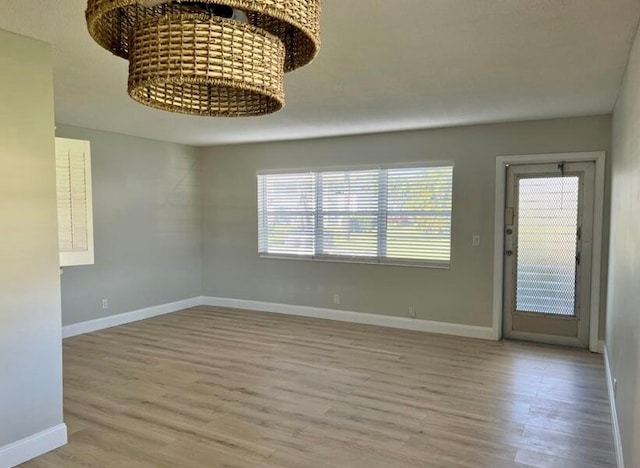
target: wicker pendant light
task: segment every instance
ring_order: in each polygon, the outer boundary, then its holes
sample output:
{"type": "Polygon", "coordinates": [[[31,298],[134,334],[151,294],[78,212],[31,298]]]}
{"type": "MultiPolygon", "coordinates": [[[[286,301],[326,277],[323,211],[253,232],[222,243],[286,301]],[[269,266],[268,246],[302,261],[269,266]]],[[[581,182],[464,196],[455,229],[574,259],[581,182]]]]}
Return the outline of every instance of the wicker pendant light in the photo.
{"type": "Polygon", "coordinates": [[[132,98],[145,105],[174,112],[210,116],[248,116],[268,114],[280,110],[284,106],[283,74],[308,64],[316,55],[320,46],[319,33],[320,0],[89,0],[86,15],[89,32],[98,44],[115,54],[130,61],[128,91],[132,98]]]}

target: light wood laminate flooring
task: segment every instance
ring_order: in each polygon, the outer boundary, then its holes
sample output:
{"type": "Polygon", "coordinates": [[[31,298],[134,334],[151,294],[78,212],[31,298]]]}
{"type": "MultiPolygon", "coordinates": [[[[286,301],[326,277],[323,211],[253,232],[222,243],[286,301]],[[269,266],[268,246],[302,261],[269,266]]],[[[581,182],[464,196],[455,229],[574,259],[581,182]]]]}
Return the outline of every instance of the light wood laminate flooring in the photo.
{"type": "Polygon", "coordinates": [[[615,459],[602,357],[589,352],[516,342],[493,342],[296,317],[211,307],[201,307],[64,340],[64,375],[65,419],[69,429],[69,444],[24,465],[30,468],[71,467],[386,467],[615,467],[615,459]]]}

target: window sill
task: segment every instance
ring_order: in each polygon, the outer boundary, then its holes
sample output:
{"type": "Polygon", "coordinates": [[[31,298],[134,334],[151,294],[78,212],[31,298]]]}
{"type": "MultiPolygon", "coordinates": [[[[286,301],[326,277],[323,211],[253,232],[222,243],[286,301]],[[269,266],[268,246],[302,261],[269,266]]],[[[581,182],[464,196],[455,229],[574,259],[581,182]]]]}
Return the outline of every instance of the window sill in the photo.
{"type": "Polygon", "coordinates": [[[260,258],[267,259],[286,260],[309,261],[335,263],[364,264],[370,265],[393,266],[398,266],[446,270],[450,270],[451,266],[450,262],[420,261],[413,260],[391,259],[382,262],[371,258],[349,257],[343,257],[321,256],[323,257],[279,254],[259,254],[260,258]]]}

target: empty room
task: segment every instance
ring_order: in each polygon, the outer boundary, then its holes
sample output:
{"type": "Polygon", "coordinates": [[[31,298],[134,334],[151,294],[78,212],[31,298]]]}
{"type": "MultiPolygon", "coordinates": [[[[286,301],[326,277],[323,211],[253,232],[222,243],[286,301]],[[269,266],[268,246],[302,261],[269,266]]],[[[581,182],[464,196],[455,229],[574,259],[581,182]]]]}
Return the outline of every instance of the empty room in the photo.
{"type": "Polygon", "coordinates": [[[435,467],[640,468],[640,0],[17,0],[0,0],[0,468],[183,468],[396,468],[435,467]]]}

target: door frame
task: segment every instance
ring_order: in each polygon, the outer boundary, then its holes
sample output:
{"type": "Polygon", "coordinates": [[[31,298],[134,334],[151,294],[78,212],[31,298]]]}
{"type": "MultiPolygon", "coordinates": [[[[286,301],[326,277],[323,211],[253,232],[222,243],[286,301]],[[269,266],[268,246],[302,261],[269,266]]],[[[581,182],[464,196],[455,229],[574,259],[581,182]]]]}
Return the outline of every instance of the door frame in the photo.
{"type": "Polygon", "coordinates": [[[493,337],[497,340],[502,339],[504,270],[504,212],[506,197],[506,169],[509,164],[546,164],[560,161],[569,162],[595,162],[593,236],[591,276],[589,348],[591,352],[602,352],[599,345],[600,295],[603,242],[606,151],[597,152],[561,153],[500,156],[496,158],[496,175],[494,229],[494,267],[493,290],[493,337]]]}

